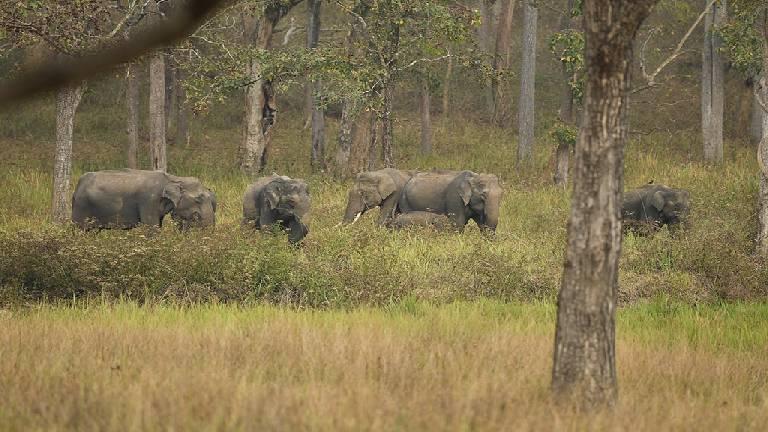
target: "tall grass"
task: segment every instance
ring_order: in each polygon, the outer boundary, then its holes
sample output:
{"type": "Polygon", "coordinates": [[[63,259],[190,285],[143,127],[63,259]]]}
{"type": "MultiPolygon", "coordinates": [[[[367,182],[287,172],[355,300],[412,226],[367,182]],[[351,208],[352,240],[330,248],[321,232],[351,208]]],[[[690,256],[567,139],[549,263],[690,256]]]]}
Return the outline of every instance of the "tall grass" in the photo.
{"type": "MultiPolygon", "coordinates": [[[[207,122],[196,122],[192,147],[170,146],[170,172],[198,177],[218,194],[217,229],[180,235],[170,225],[158,232],[151,230],[81,232],[49,223],[52,141],[42,130],[23,130],[25,118],[43,113],[32,106],[8,118],[21,124],[12,139],[3,140],[0,151],[0,300],[4,303],[50,298],[76,298],[85,295],[139,300],[160,299],[187,301],[266,301],[311,306],[345,306],[386,304],[408,297],[440,302],[483,297],[505,300],[553,300],[560,276],[570,193],[551,185],[553,143],[545,135],[538,140],[534,162],[529,167],[516,167],[513,131],[462,121],[437,121],[433,156],[418,156],[418,128],[410,122],[399,123],[396,131],[398,164],[401,168],[443,168],[466,169],[497,174],[506,188],[497,235],[489,240],[473,226],[462,234],[424,231],[393,232],[373,226],[374,216],[366,216],[355,226],[338,228],[350,183],[309,172],[309,131],[302,129],[298,115],[284,114],[277,129],[268,171],[307,179],[314,203],[308,223],[311,231],[302,247],[290,248],[283,237],[243,231],[239,227],[242,193],[251,180],[237,171],[235,158],[239,132],[226,110],[207,122]]],[[[756,221],[757,168],[752,148],[728,142],[728,156],[722,167],[701,164],[699,140],[686,132],[640,136],[627,146],[625,185],[633,187],[652,181],[691,190],[693,228],[682,236],[673,237],[665,230],[652,237],[625,236],[620,278],[620,301],[627,303],[659,296],[693,303],[766,298],[768,271],[763,261],[752,255],[756,221]]],[[[123,166],[121,129],[103,120],[99,107],[79,114],[83,126],[75,133],[75,179],[85,171],[123,166]]],[[[335,153],[335,122],[329,122],[329,157],[335,153]]]]}
{"type": "Polygon", "coordinates": [[[586,415],[553,406],[548,389],[555,307],[550,303],[511,304],[483,301],[436,306],[410,300],[383,308],[359,308],[352,311],[302,311],[264,306],[246,308],[218,305],[188,307],[85,302],[72,309],[46,305],[0,316],[0,429],[7,430],[221,430],[663,430],[764,430],[768,425],[768,319],[765,305],[702,307],[674,306],[662,303],[625,308],[619,312],[617,358],[621,396],[614,412],[586,415]]]}

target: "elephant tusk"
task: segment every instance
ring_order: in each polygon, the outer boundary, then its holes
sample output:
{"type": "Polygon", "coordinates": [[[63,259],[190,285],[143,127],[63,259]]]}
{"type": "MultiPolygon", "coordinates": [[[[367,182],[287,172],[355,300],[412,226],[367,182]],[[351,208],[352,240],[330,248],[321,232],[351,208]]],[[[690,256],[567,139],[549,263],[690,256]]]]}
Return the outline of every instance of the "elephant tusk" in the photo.
{"type": "Polygon", "coordinates": [[[362,214],[362,212],[359,212],[355,217],[353,220],[350,224],[350,225],[356,223],[361,216],[362,214]]]}

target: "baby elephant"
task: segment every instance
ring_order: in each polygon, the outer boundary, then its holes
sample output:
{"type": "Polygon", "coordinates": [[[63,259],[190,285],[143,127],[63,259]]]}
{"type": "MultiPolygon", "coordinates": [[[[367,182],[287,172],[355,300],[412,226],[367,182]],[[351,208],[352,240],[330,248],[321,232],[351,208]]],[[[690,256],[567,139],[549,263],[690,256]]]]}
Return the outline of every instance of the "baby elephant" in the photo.
{"type": "Polygon", "coordinates": [[[451,223],[450,219],[446,215],[423,211],[414,211],[410,212],[398,214],[392,221],[389,226],[396,229],[401,229],[415,226],[422,227],[431,227],[437,230],[455,229],[456,227],[451,223]]]}
{"type": "Polygon", "coordinates": [[[109,170],[85,173],[79,180],[72,198],[72,221],[83,229],[117,228],[128,229],[138,225],[161,226],[165,215],[170,214],[172,218],[181,229],[211,226],[215,224],[216,199],[215,194],[201,184],[199,180],[193,177],[178,177],[158,171],[148,171],[129,169],[109,170]]]}
{"type": "Polygon", "coordinates": [[[676,229],[682,222],[684,226],[689,216],[689,192],[682,189],[676,189],[661,185],[649,184],[625,193],[622,206],[622,217],[625,227],[630,229],[645,228],[654,231],[666,225],[672,230],[676,229]]]}
{"type": "Polygon", "coordinates": [[[302,220],[308,212],[311,204],[308,186],[303,180],[273,174],[272,176],[262,177],[248,187],[245,193],[243,201],[243,223],[259,229],[266,226],[275,225],[288,232],[289,243],[298,243],[308,234],[309,230],[302,220]]]}

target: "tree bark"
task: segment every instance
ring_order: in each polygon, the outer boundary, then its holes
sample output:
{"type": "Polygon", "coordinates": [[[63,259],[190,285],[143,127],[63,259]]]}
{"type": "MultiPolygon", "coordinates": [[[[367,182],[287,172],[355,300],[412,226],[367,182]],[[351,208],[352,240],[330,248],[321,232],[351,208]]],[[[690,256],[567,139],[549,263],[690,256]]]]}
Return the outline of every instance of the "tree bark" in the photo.
{"type": "Polygon", "coordinates": [[[72,87],[63,87],[56,93],[56,144],[53,179],[52,208],[52,220],[57,223],[68,223],[71,219],[71,184],[73,131],[75,114],[81,100],[83,92],[83,85],[72,87]]]}
{"type": "Polygon", "coordinates": [[[443,117],[447,118],[450,114],[450,88],[452,76],[453,68],[453,56],[449,57],[448,56],[445,74],[443,82],[442,103],[442,111],[443,117]]]}
{"type": "Polygon", "coordinates": [[[166,100],[165,63],[165,57],[163,51],[157,51],[150,57],[149,87],[150,85],[149,108],[150,130],[150,146],[151,166],[152,170],[167,171],[166,143],[166,123],[165,116],[166,112],[165,107],[166,100]]]}
{"type": "MultiPolygon", "coordinates": [[[[572,77],[568,71],[566,65],[562,63],[561,67],[563,78],[560,106],[558,112],[558,117],[561,123],[571,126],[575,123],[573,109],[574,96],[570,82],[572,77]]],[[[559,142],[556,151],[556,155],[555,172],[553,177],[555,185],[566,187],[568,182],[571,147],[569,143],[559,142]]],[[[560,28],[561,33],[571,29],[572,13],[574,4],[574,0],[568,0],[565,14],[561,17],[560,28]]]]}
{"type": "Polygon", "coordinates": [[[704,157],[707,162],[721,163],[723,158],[723,113],[724,91],[724,64],[720,51],[722,44],[720,37],[715,32],[716,28],[724,24],[726,12],[726,0],[722,0],[712,4],[705,17],[704,36],[704,46],[702,52],[702,128],[704,157]]]}
{"type": "Polygon", "coordinates": [[[177,119],[176,122],[176,142],[186,147],[188,147],[190,143],[189,120],[189,113],[190,109],[187,101],[186,90],[184,86],[184,81],[187,75],[185,71],[177,68],[176,71],[177,75],[176,92],[177,119]]]}
{"type": "Polygon", "coordinates": [[[127,64],[126,69],[126,95],[127,117],[127,140],[126,155],[127,167],[134,169],[138,167],[139,128],[139,111],[140,107],[139,90],[139,79],[138,75],[139,69],[136,63],[132,62],[127,64]]]}
{"type": "Polygon", "coordinates": [[[381,122],[382,131],[381,136],[382,146],[382,159],[385,168],[392,168],[395,166],[394,159],[394,137],[393,110],[393,102],[394,92],[393,85],[390,81],[384,88],[384,111],[382,115],[381,122]]]}
{"type": "Polygon", "coordinates": [[[576,148],[573,191],[568,229],[568,237],[564,267],[559,295],[552,381],[552,389],[556,397],[582,404],[586,407],[614,404],[617,394],[615,359],[615,313],[618,279],[618,265],[621,248],[621,212],[623,181],[623,153],[627,135],[627,106],[632,48],[636,32],[657,0],[585,0],[583,8],[586,44],[585,58],[587,79],[582,124],[576,148]]]}
{"type": "MultiPolygon", "coordinates": [[[[501,14],[497,25],[494,54],[492,68],[495,74],[498,74],[504,70],[509,68],[510,58],[510,48],[512,29],[516,0],[502,0],[500,5],[501,9],[501,14]]],[[[509,119],[509,112],[512,106],[512,96],[507,90],[504,82],[500,82],[496,77],[492,81],[492,92],[494,99],[493,105],[494,109],[493,116],[493,120],[496,125],[502,127],[506,126],[509,119]]]]}
{"type": "MultiPolygon", "coordinates": [[[[481,23],[478,32],[480,48],[484,54],[488,55],[492,54],[491,40],[493,33],[493,0],[480,0],[480,7],[481,23]]],[[[493,77],[486,79],[484,91],[489,118],[493,121],[495,117],[496,110],[494,92],[493,77]]]]}
{"type": "Polygon", "coordinates": [[[165,94],[166,100],[165,104],[166,122],[166,127],[167,142],[173,145],[176,141],[175,130],[179,107],[177,103],[178,99],[177,91],[178,83],[178,79],[177,75],[178,71],[177,66],[170,55],[166,55],[166,87],[165,94]]]}
{"type": "Polygon", "coordinates": [[[517,160],[519,164],[528,162],[532,157],[534,140],[535,98],[535,75],[537,23],[538,10],[533,0],[525,0],[523,8],[524,15],[522,68],[521,73],[521,86],[518,119],[519,135],[517,160]]]}
{"type": "Polygon", "coordinates": [[[420,147],[422,155],[429,155],[432,151],[432,137],[431,114],[430,88],[428,79],[424,78],[421,84],[421,104],[420,108],[421,114],[421,143],[420,147]]]}
{"type": "MultiPolygon", "coordinates": [[[[319,80],[315,80],[309,83],[310,90],[308,100],[308,107],[311,118],[312,130],[312,137],[311,166],[315,172],[326,170],[325,157],[324,128],[324,112],[320,105],[319,99],[322,86],[319,80]]],[[[307,48],[312,49],[316,48],[319,41],[321,0],[308,0],[307,48]]]]}
{"type": "Polygon", "coordinates": [[[368,149],[367,168],[369,171],[377,169],[377,165],[379,152],[377,151],[378,147],[378,131],[380,128],[380,120],[377,116],[372,114],[369,119],[368,131],[369,130],[368,136],[369,144],[368,149]]]}
{"type": "MultiPolygon", "coordinates": [[[[759,143],[758,148],[757,156],[760,172],[759,176],[760,180],[758,198],[758,222],[757,253],[764,258],[768,258],[768,165],[768,122],[768,113],[765,111],[768,106],[768,74],[763,73],[763,77],[759,82],[759,91],[755,94],[760,96],[762,100],[757,103],[763,111],[762,120],[762,137],[759,143]]],[[[763,71],[768,71],[768,10],[763,10],[762,15],[762,37],[763,71]]]]}

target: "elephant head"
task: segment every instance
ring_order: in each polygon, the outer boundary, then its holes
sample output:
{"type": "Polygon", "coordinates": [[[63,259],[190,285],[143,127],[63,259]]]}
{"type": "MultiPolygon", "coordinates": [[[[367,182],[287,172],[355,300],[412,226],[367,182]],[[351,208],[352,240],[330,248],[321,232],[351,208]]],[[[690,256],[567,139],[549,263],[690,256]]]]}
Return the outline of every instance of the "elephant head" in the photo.
{"type": "Polygon", "coordinates": [[[165,186],[162,192],[163,201],[172,218],[181,229],[186,229],[194,227],[205,227],[215,225],[216,198],[214,193],[202,185],[195,177],[181,177],[169,176],[170,180],[165,186]]]}
{"type": "Polygon", "coordinates": [[[478,174],[471,172],[465,172],[458,185],[458,191],[462,201],[468,210],[467,216],[475,220],[478,226],[483,230],[495,231],[498,224],[501,200],[503,191],[496,176],[491,174],[478,174]]]}
{"type": "Polygon", "coordinates": [[[681,189],[674,189],[664,187],[654,192],[650,199],[650,205],[654,207],[659,213],[661,223],[671,226],[675,226],[681,223],[687,223],[689,212],[689,192],[681,189]]]}
{"type": "Polygon", "coordinates": [[[300,220],[309,212],[311,202],[310,201],[309,189],[306,183],[300,179],[293,179],[284,176],[276,178],[264,187],[263,194],[264,205],[273,212],[276,217],[281,218],[294,217],[300,220]]]}
{"type": "Polygon", "coordinates": [[[344,223],[351,223],[357,220],[362,214],[371,209],[381,206],[384,201],[394,195],[398,190],[398,186],[392,176],[381,170],[361,173],[357,176],[355,184],[348,194],[348,201],[343,220],[344,223]]]}

